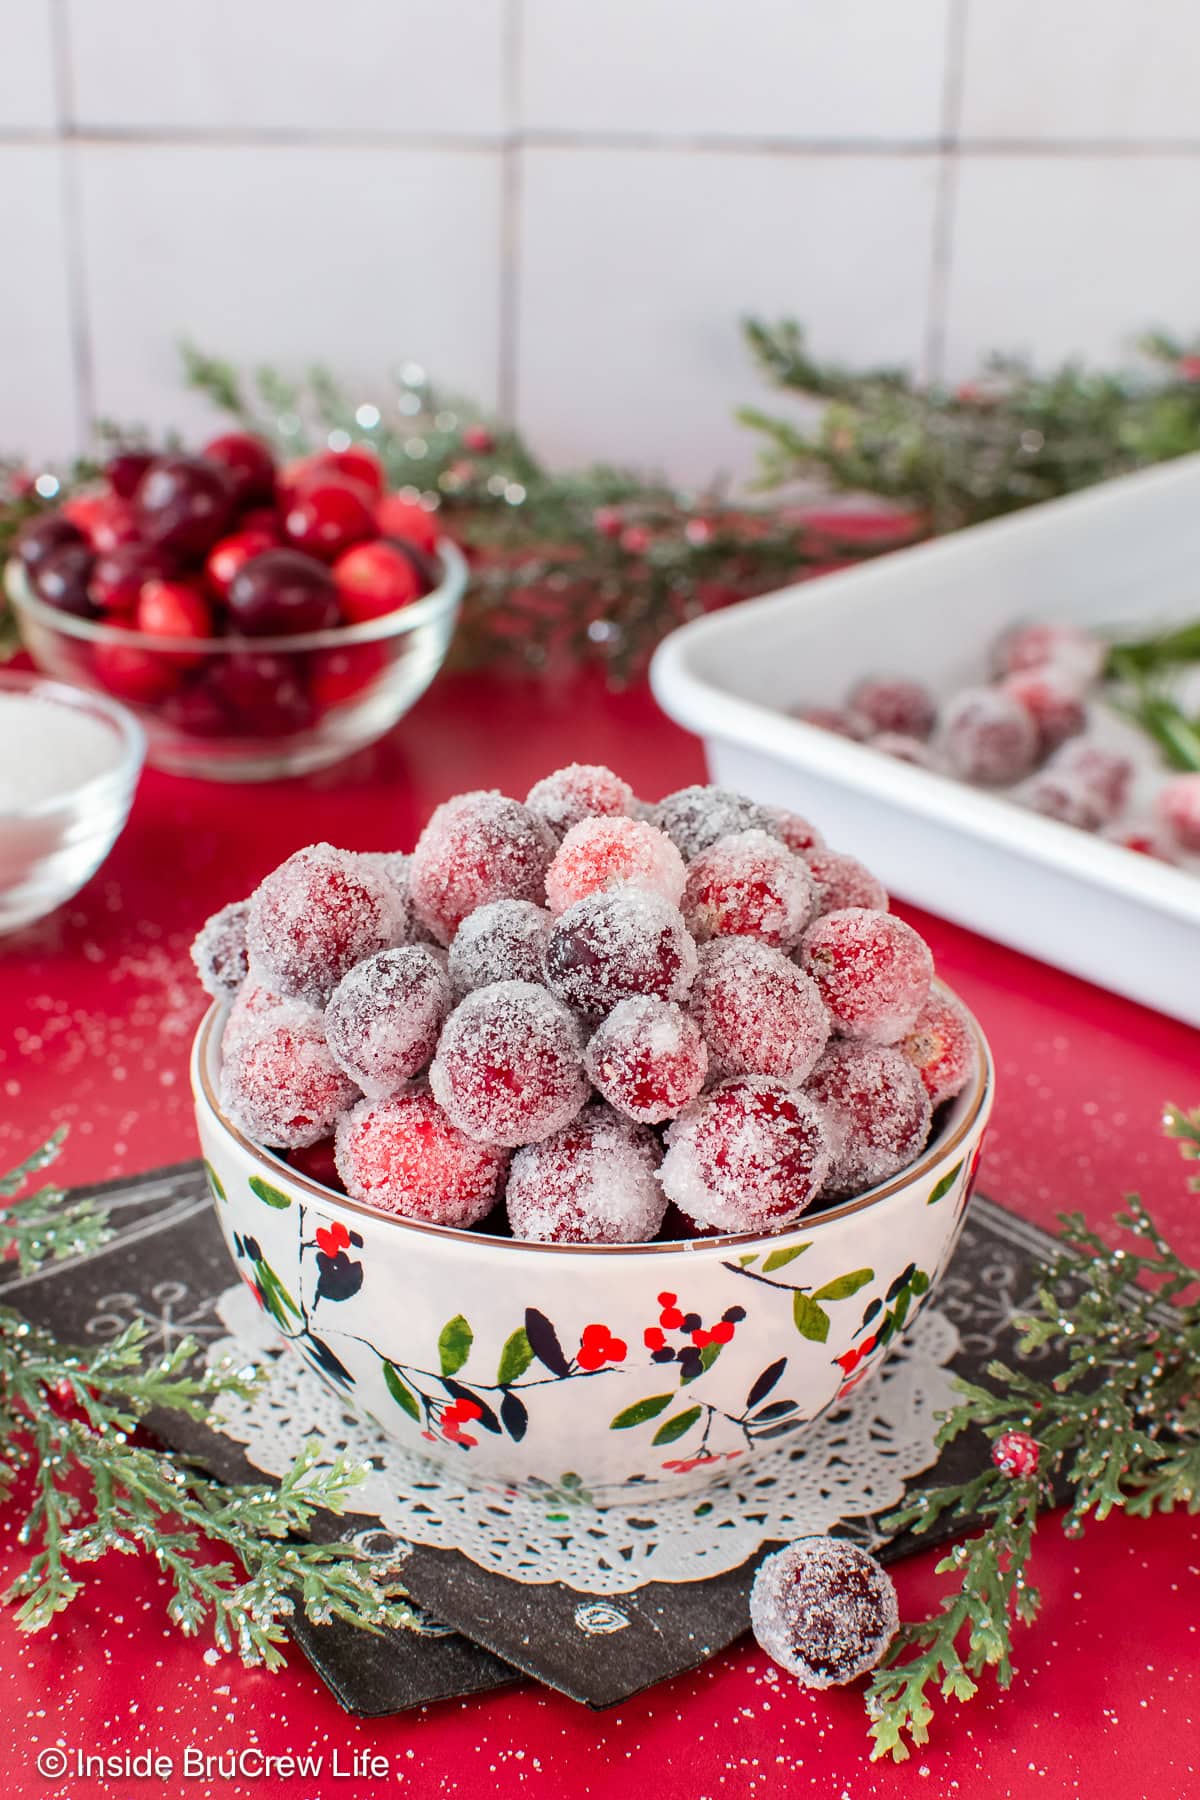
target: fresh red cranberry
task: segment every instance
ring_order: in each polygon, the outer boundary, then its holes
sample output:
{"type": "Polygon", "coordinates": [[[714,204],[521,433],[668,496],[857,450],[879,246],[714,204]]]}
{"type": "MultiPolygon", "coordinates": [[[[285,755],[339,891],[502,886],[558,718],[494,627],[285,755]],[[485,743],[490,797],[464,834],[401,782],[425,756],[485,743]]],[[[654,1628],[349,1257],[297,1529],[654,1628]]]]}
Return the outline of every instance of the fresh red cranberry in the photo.
{"type": "Polygon", "coordinates": [[[438,515],[424,507],[395,495],[387,495],[376,506],[376,522],[380,535],[409,542],[429,554],[435,552],[439,538],[442,534],[438,515]]]}
{"type": "Polygon", "coordinates": [[[111,457],[104,468],[104,476],[112,493],[123,500],[131,500],[143,476],[155,458],[152,452],[127,450],[118,452],[111,457]]]}
{"type": "Polygon", "coordinates": [[[93,648],[93,664],[96,677],[104,688],[116,697],[137,704],[153,704],[160,701],[180,684],[183,672],[172,657],[107,638],[93,648]]]}
{"type": "Polygon", "coordinates": [[[234,432],[218,436],[204,446],[201,454],[206,461],[217,465],[224,474],[234,507],[238,511],[260,504],[271,504],[275,495],[276,467],[270,451],[261,440],[247,433],[234,432]]]}
{"type": "Polygon", "coordinates": [[[111,614],[129,614],[136,607],[143,582],[169,579],[177,573],[174,561],[167,553],[148,545],[134,542],[120,545],[96,558],[89,586],[90,597],[95,606],[111,614]]]}
{"type": "Polygon", "coordinates": [[[333,575],[339,591],[343,616],[349,623],[358,623],[391,613],[419,598],[425,589],[412,562],[400,548],[383,541],[357,545],[339,557],[333,568],[333,575]]]}
{"type": "Polygon", "coordinates": [[[45,602],[61,611],[85,618],[94,617],[97,610],[90,597],[89,584],[95,559],[92,549],[84,542],[66,542],[37,562],[34,583],[37,594],[45,602]]]}
{"type": "Polygon", "coordinates": [[[167,696],[162,704],[161,715],[164,721],[186,735],[199,738],[214,739],[230,735],[234,729],[234,719],[226,700],[209,678],[205,677],[167,696]]]}
{"type": "Polygon", "coordinates": [[[316,706],[321,713],[333,706],[344,703],[370,687],[387,666],[387,651],[383,644],[368,643],[312,652],[309,679],[309,691],[316,706]]]}
{"type": "Polygon", "coordinates": [[[205,574],[210,587],[220,598],[227,598],[234,577],[246,562],[277,546],[279,542],[278,533],[258,527],[244,527],[240,531],[219,541],[210,552],[205,564],[205,574]]]}
{"type": "Polygon", "coordinates": [[[138,517],[130,503],[110,493],[79,495],[63,506],[63,513],[81,529],[95,551],[106,552],[119,544],[134,541],[139,537],[138,517]]]}
{"type": "Polygon", "coordinates": [[[298,549],[331,562],[352,546],[377,534],[370,504],[356,485],[332,475],[328,479],[305,487],[294,496],[286,511],[284,524],[287,537],[298,549]]]}
{"type": "Polygon", "coordinates": [[[226,530],[232,511],[231,494],[225,475],[217,465],[196,457],[165,457],[153,462],[137,488],[135,503],[143,535],[149,541],[186,559],[202,559],[226,530]]]}
{"type": "MultiPolygon", "coordinates": [[[[211,636],[213,627],[211,610],[203,595],[190,583],[176,580],[150,580],[143,586],[135,611],[135,626],[140,632],[172,639],[204,639],[211,636]]],[[[197,666],[204,661],[203,651],[196,656],[172,652],[172,660],[180,667],[197,666]]]]}
{"type": "Polygon", "coordinates": [[[33,576],[41,563],[54,552],[68,546],[80,546],[86,543],[83,531],[62,513],[56,512],[32,519],[20,530],[15,545],[15,552],[29,575],[33,576]]]}
{"type": "Polygon", "coordinates": [[[295,549],[270,549],[244,563],[234,577],[227,595],[231,623],[236,631],[251,637],[284,635],[328,629],[336,625],[341,617],[337,590],[330,572],[317,560],[295,549]]]}
{"type": "Polygon", "coordinates": [[[209,682],[235,718],[235,729],[249,736],[278,737],[307,729],[315,721],[316,709],[297,658],[249,652],[224,655],[214,662],[209,682]]]}

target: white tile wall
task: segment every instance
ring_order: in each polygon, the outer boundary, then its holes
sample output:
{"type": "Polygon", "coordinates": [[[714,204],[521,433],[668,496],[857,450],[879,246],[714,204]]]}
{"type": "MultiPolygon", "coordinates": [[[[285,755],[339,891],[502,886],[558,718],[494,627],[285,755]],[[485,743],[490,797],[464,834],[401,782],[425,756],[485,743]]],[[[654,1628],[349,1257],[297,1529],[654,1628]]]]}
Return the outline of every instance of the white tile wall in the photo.
{"type": "Polygon", "coordinates": [[[571,149],[532,149],[524,153],[518,330],[519,360],[518,412],[541,451],[571,463],[593,456],[665,466],[684,480],[702,480],[718,468],[744,475],[753,461],[753,443],[731,414],[753,389],[736,324],[743,313],[803,312],[819,344],[833,354],[912,363],[920,359],[925,325],[936,184],[933,157],[785,158],[740,154],[571,149]]]}
{"type": "Polygon", "coordinates": [[[632,456],[689,479],[748,468],[753,444],[729,418],[734,404],[763,394],[738,342],[737,316],[749,311],[801,317],[817,350],[859,363],[898,360],[959,376],[993,345],[1112,358],[1149,322],[1199,331],[1200,3],[1189,0],[777,0],[273,0],[8,0],[0,61],[0,232],[19,274],[0,285],[0,448],[72,451],[77,420],[98,412],[191,430],[202,422],[179,386],[174,345],[184,332],[235,361],[326,362],[364,387],[406,356],[425,361],[444,382],[519,414],[543,449],[558,457],[632,456]]]}
{"type": "Polygon", "coordinates": [[[790,0],[741,0],[736,9],[718,0],[525,0],[522,71],[523,122],[536,130],[840,140],[931,140],[939,133],[948,0],[790,0]]]}

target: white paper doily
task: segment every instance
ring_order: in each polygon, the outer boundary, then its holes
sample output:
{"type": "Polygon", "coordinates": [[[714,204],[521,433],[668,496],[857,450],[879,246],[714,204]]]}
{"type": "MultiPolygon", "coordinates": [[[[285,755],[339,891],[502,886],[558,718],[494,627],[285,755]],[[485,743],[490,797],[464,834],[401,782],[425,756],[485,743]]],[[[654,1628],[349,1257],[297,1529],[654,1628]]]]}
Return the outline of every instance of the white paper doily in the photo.
{"type": "Polygon", "coordinates": [[[230,1335],[205,1347],[209,1359],[255,1364],[268,1372],[263,1386],[250,1401],[222,1401],[216,1421],[265,1475],[282,1476],[310,1436],[368,1468],[367,1479],[353,1497],[353,1511],[377,1518],[398,1555],[414,1543],[459,1551],[476,1564],[523,1583],[559,1582],[585,1594],[608,1595],[633,1591],[652,1581],[691,1582],[740,1567],[762,1543],[826,1532],[839,1521],[864,1519],[899,1502],[907,1479],[935,1463],[936,1414],[954,1403],[948,1361],[959,1344],[954,1325],[937,1310],[925,1310],[875,1378],[850,1394],[840,1408],[814,1424],[793,1448],[756,1458],[720,1483],[688,1495],[596,1509],[557,1489],[535,1495],[457,1481],[451,1471],[407,1452],[353,1414],[264,1321],[243,1284],[224,1293],[217,1310],[230,1335]]]}

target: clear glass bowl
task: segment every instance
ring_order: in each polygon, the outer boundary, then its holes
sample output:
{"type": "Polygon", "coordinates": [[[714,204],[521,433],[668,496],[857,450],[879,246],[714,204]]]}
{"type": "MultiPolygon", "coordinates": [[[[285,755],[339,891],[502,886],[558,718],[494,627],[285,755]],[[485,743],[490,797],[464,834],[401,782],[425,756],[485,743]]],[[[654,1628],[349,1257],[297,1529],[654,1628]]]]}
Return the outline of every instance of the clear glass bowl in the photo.
{"type": "Polygon", "coordinates": [[[232,781],[256,781],[303,773],[336,762],[381,737],[406,713],[432,681],[446,655],[467,578],[462,553],[444,540],[437,551],[443,578],[436,589],[415,603],[365,623],[287,637],[174,639],[153,636],[65,613],[44,603],[32,591],[21,564],[12,558],[5,569],[5,585],[27,650],[41,670],[90,691],[120,698],[145,729],[148,762],[169,772],[232,781]]]}
{"type": "Polygon", "coordinates": [[[77,892],[102,864],[126,823],[145,754],[145,736],[131,712],[111,699],[29,673],[0,671],[0,694],[24,693],[86,714],[113,734],[116,750],[110,766],[67,792],[15,808],[0,800],[0,934],[11,932],[44,917],[77,892]]]}

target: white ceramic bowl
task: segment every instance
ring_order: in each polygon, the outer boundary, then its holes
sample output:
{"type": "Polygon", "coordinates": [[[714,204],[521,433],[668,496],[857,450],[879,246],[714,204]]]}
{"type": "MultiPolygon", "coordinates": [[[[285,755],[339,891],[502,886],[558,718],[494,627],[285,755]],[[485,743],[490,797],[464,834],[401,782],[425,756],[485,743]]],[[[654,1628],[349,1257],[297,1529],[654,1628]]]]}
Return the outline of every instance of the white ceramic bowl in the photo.
{"type": "Polygon", "coordinates": [[[957,1241],[992,1103],[993,1066],[981,1031],[977,1079],[948,1109],[938,1134],[918,1161],[890,1182],[770,1237],[740,1236],[638,1246],[585,1247],[538,1245],[405,1221],[333,1193],[246,1139],[221,1113],[216,1095],[223,1009],[213,1007],[198,1031],[191,1064],[199,1134],[222,1230],[239,1274],[281,1332],[347,1403],[408,1448],[490,1481],[570,1487],[602,1504],[650,1486],[662,1492],[694,1488],[801,1430],[885,1359],[890,1342],[932,1294],[957,1241]],[[655,1360],[655,1347],[677,1349],[720,1326],[694,1375],[677,1360],[655,1360]],[[664,1329],[660,1318],[669,1306],[681,1317],[664,1329]]]}
{"type": "Polygon", "coordinates": [[[146,740],[130,711],[109,699],[20,671],[0,671],[0,694],[24,694],[86,715],[113,737],[113,752],[110,764],[66,791],[14,808],[0,800],[0,935],[14,931],[48,914],[77,892],[102,864],[126,823],[144,758],[146,740]]]}

